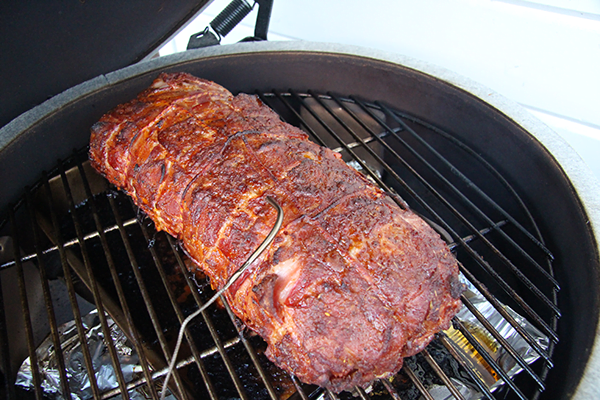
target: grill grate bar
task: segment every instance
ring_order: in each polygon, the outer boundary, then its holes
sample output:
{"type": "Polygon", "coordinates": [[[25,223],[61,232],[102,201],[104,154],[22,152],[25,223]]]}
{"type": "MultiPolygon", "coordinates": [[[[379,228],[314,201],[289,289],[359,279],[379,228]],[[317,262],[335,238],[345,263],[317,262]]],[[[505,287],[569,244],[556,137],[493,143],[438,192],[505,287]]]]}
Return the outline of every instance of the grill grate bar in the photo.
{"type": "Polygon", "coordinates": [[[451,353],[453,357],[461,366],[464,371],[466,371],[481,393],[488,399],[492,400],[494,399],[493,395],[486,384],[480,379],[472,369],[465,361],[464,356],[458,353],[452,343],[448,337],[444,332],[440,332],[437,337],[445,348],[451,353]]]}
{"type": "Polygon", "coordinates": [[[424,357],[426,361],[433,369],[438,376],[444,383],[450,391],[454,397],[460,400],[466,400],[450,379],[444,372],[437,362],[434,359],[426,349],[419,353],[424,357]]]}
{"type": "MultiPolygon", "coordinates": [[[[465,243],[457,233],[419,196],[404,182],[396,175],[399,183],[403,185],[428,212],[430,212],[455,239],[484,270],[493,277],[496,283],[536,322],[545,333],[552,337],[552,341],[558,341],[558,337],[556,333],[539,315],[477,252],[465,243]]],[[[419,179],[424,186],[444,204],[447,208],[476,234],[482,240],[489,243],[479,232],[476,228],[471,225],[461,213],[449,204],[447,200],[432,187],[430,183],[419,175],[400,155],[387,146],[392,153],[413,175],[419,179]]],[[[559,311],[544,295],[542,299],[554,310],[559,311]]],[[[535,288],[534,293],[540,293],[536,286],[529,282],[528,288],[535,288]]],[[[392,129],[379,120],[392,134],[394,134],[392,129]]],[[[367,110],[363,103],[357,102],[367,110]]],[[[378,118],[369,111],[373,118],[378,118]]],[[[382,140],[381,144],[387,145],[382,140]]]]}
{"type": "Polygon", "coordinates": [[[368,395],[363,388],[359,386],[355,386],[355,391],[358,395],[359,398],[363,400],[368,400],[368,395]]]}
{"type": "MultiPolygon", "coordinates": [[[[104,303],[96,280],[89,277],[93,277],[92,265],[83,234],[83,230],[79,219],[79,215],[75,207],[71,188],[63,168],[61,165],[61,177],[66,195],[68,206],[76,233],[77,239],[81,253],[86,274],[88,279],[84,281],[92,293],[95,305],[98,311],[98,315],[103,333],[105,337],[110,337],[110,329],[108,325],[104,303]]],[[[112,364],[121,393],[127,393],[125,381],[120,365],[116,349],[112,340],[106,342],[112,364]]],[[[86,187],[87,181],[81,163],[78,163],[77,167],[84,184],[84,188],[89,189],[86,187]]]]}
{"type": "MultiPolygon", "coordinates": [[[[485,235],[492,231],[496,231],[507,223],[507,220],[502,220],[495,223],[491,226],[480,230],[479,231],[481,235],[485,235]]],[[[462,241],[467,244],[479,237],[474,234],[462,237],[462,241]]],[[[453,250],[461,245],[455,242],[448,243],[448,247],[453,250]]]]}
{"type": "MultiPolygon", "coordinates": [[[[128,238],[128,234],[122,224],[122,220],[112,197],[109,197],[109,204],[116,221],[121,238],[126,250],[129,261],[145,305],[150,317],[153,327],[155,331],[164,356],[167,361],[171,358],[171,352],[165,338],[154,307],[152,303],[146,286],[141,275],[138,263],[130,242],[128,238]]],[[[177,370],[173,374],[178,391],[181,396],[186,399],[188,398],[185,387],[177,370]]]]}
{"type": "MultiPolygon", "coordinates": [[[[84,173],[84,184],[89,201],[93,217],[99,236],[109,269],[125,319],[127,320],[120,323],[126,322],[126,326],[121,326],[121,329],[130,337],[138,355],[150,394],[155,399],[159,399],[152,380],[147,357],[141,346],[141,341],[136,329],[133,328],[131,314],[125,298],[125,295],[117,274],[116,268],[99,216],[95,200],[92,195],[84,173]]],[[[107,194],[109,201],[112,200],[111,194],[107,194]]]]}
{"type": "Polygon", "coordinates": [[[290,375],[290,377],[296,389],[296,393],[299,395],[302,400],[309,400],[309,399],[301,385],[297,379],[294,375],[290,375]]]}
{"type": "Polygon", "coordinates": [[[268,392],[271,399],[277,400],[278,398],[277,394],[264,370],[260,364],[256,352],[252,346],[245,337],[242,329],[236,321],[237,317],[233,313],[231,309],[224,296],[221,296],[221,299],[228,314],[231,320],[235,327],[241,342],[244,346],[263,382],[268,392]]]}
{"type": "Polygon", "coordinates": [[[66,374],[64,359],[62,352],[57,324],[54,309],[52,303],[51,295],[47,276],[45,263],[41,253],[40,234],[37,220],[34,215],[33,203],[31,197],[31,192],[27,188],[26,199],[26,203],[32,230],[35,249],[37,256],[38,266],[43,294],[44,302],[46,309],[50,326],[50,332],[52,341],[57,355],[57,359],[61,381],[61,388],[64,394],[68,399],[72,398],[66,374]]]}
{"type": "Polygon", "coordinates": [[[41,380],[33,334],[29,304],[27,298],[26,287],[23,268],[19,256],[19,243],[14,212],[12,207],[9,207],[9,218],[13,242],[13,253],[15,258],[18,281],[19,291],[27,344],[30,362],[32,370],[32,378],[34,385],[35,396],[37,400],[43,399],[41,388],[41,380]]]}
{"type": "MultiPolygon", "coordinates": [[[[125,294],[117,274],[116,265],[115,265],[105,236],[102,234],[100,235],[109,266],[110,271],[117,294],[124,314],[126,319],[129,330],[129,334],[133,337],[135,347],[140,357],[140,361],[142,365],[143,372],[146,377],[152,398],[157,399],[158,395],[153,383],[151,380],[151,373],[149,363],[141,346],[142,342],[138,332],[133,325],[133,318],[126,300],[125,294]]],[[[114,207],[113,195],[109,193],[107,196],[109,203],[112,203],[110,208],[114,207]]],[[[98,231],[102,231],[102,227],[98,226],[98,231]]],[[[98,217],[98,223],[100,223],[99,218],[96,214],[94,218],[98,217]]]]}
{"type": "Polygon", "coordinates": [[[326,389],[325,392],[327,396],[330,400],[339,400],[339,398],[335,393],[328,389],[326,389]]]}
{"type": "Polygon", "coordinates": [[[395,389],[388,379],[380,379],[380,381],[386,389],[391,396],[392,396],[393,400],[402,400],[400,396],[395,389]]]}
{"type": "MultiPolygon", "coordinates": [[[[83,242],[100,237],[98,231],[94,231],[80,237],[82,238],[77,237],[73,239],[67,240],[62,243],[62,247],[65,249],[76,245],[80,247],[83,242]]],[[[492,223],[492,226],[484,228],[479,230],[480,234],[485,235],[507,224],[507,219],[492,223]]],[[[139,223],[138,218],[130,218],[122,221],[124,227],[128,227],[139,223]]],[[[50,246],[43,250],[41,254],[46,255],[58,251],[58,246],[50,246]]],[[[448,234],[449,239],[447,240],[449,249],[453,250],[460,246],[460,243],[454,242],[448,234]]],[[[36,254],[29,254],[19,258],[19,262],[25,262],[36,258],[36,254]]],[[[16,266],[16,261],[12,260],[0,265],[0,270],[7,268],[16,266]]],[[[469,243],[477,238],[477,236],[472,234],[462,237],[462,241],[469,243]]],[[[104,234],[117,230],[118,226],[115,224],[104,228],[104,234]]],[[[74,208],[70,209],[69,213],[73,213],[74,208]]],[[[73,224],[78,227],[78,222],[73,224]]]]}
{"type": "Polygon", "coordinates": [[[546,388],[541,378],[533,371],[529,365],[507,341],[479,311],[464,295],[461,295],[462,302],[477,319],[488,331],[509,353],[518,364],[533,378],[542,391],[546,388]]]}
{"type": "MultiPolygon", "coordinates": [[[[373,142],[377,140],[375,137],[371,137],[364,139],[360,139],[359,141],[351,142],[345,145],[349,148],[352,149],[359,147],[365,147],[363,148],[369,147],[364,145],[366,145],[373,142]]],[[[383,132],[381,133],[373,136],[377,136],[380,139],[384,139],[389,136],[389,132],[383,132]]],[[[331,150],[338,153],[344,150],[346,148],[342,147],[335,147],[337,148],[332,148],[331,150]]]]}
{"type": "MultiPolygon", "coordinates": [[[[215,327],[208,314],[205,309],[201,314],[205,323],[216,346],[218,352],[225,365],[228,373],[231,378],[238,393],[242,399],[247,399],[247,395],[237,375],[229,357],[226,353],[225,348],[221,340],[215,327]]],[[[172,238],[167,234],[168,239],[180,266],[184,272],[186,269],[177,251],[175,251],[175,245],[172,238]]],[[[198,308],[202,307],[203,303],[198,292],[195,290],[191,290],[192,295],[198,308]]],[[[182,273],[187,285],[193,289],[195,285],[187,273],[182,273]]]]}
{"type": "MultiPolygon", "coordinates": [[[[67,248],[80,244],[80,240],[78,238],[74,238],[66,241],[62,243],[62,247],[67,248]]],[[[95,231],[82,236],[83,241],[85,241],[96,238],[99,238],[99,233],[95,231]]],[[[41,254],[46,255],[56,251],[58,251],[58,246],[50,246],[42,251],[41,254]]],[[[37,257],[36,254],[28,254],[19,258],[21,262],[23,262],[35,259],[37,257]]],[[[137,218],[131,218],[123,221],[123,226],[126,227],[133,225],[137,223],[137,218]]],[[[15,261],[13,260],[0,265],[0,270],[11,267],[15,266],[15,261]]],[[[104,233],[108,233],[117,230],[118,226],[116,224],[104,228],[104,233]]]]}
{"type": "Polygon", "coordinates": [[[478,341],[470,332],[459,319],[454,319],[453,322],[455,328],[459,330],[484,359],[489,365],[497,374],[501,376],[505,383],[517,394],[520,399],[526,400],[527,398],[506,373],[497,363],[485,350],[478,341]]]}
{"type": "Polygon", "coordinates": [[[91,356],[86,338],[85,327],[84,329],[81,314],[77,301],[70,267],[67,261],[67,256],[62,245],[62,239],[59,227],[58,219],[56,214],[54,202],[48,178],[44,175],[44,187],[49,205],[49,211],[56,241],[67,288],[69,299],[80,343],[86,369],[92,393],[95,397],[99,397],[100,393],[95,375],[91,356]]]}
{"type": "MultiPolygon", "coordinates": [[[[186,319],[177,303],[177,301],[173,292],[168,283],[168,279],[166,275],[161,262],[153,246],[150,245],[150,237],[147,229],[143,223],[140,223],[139,225],[143,234],[156,267],[173,308],[180,324],[186,319]]],[[[193,358],[199,370],[210,397],[213,399],[217,399],[217,394],[204,365],[201,358],[202,358],[188,328],[186,328],[185,333],[193,358]]],[[[179,254],[176,251],[172,245],[171,250],[178,260],[180,260],[179,254]]],[[[179,265],[183,274],[185,269],[185,267],[182,260],[179,265]]]]}
{"type": "Polygon", "coordinates": [[[415,374],[409,366],[405,363],[402,369],[402,370],[408,377],[417,388],[426,400],[435,400],[429,392],[415,374]]]}

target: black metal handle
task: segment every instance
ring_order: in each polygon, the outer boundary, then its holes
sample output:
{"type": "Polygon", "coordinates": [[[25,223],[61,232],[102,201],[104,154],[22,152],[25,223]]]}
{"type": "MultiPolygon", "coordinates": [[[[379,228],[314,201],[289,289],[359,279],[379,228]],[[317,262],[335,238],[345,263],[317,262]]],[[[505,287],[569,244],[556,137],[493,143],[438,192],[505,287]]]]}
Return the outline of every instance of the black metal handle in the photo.
{"type": "Polygon", "coordinates": [[[267,34],[269,26],[270,20],[273,4],[273,0],[255,0],[259,7],[257,18],[255,26],[255,30],[254,37],[263,40],[267,40],[267,34]]]}

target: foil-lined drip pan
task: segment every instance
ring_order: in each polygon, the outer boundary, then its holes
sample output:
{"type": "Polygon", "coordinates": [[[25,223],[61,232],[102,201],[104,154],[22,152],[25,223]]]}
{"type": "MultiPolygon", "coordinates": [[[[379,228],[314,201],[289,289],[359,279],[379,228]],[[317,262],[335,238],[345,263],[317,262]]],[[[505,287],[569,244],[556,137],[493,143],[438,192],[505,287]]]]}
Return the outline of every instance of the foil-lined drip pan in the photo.
{"type": "MultiPolygon", "coordinates": [[[[541,357],[515,329],[473,285],[461,274],[460,278],[466,289],[464,295],[483,317],[488,321],[527,364],[531,364],[541,357]]],[[[463,324],[477,341],[503,370],[510,379],[524,370],[513,357],[488,331],[484,326],[464,305],[455,317],[463,324]]],[[[498,373],[492,369],[460,331],[451,326],[445,333],[448,337],[453,346],[475,373],[484,383],[490,392],[494,392],[505,383],[498,373]]],[[[527,320],[509,307],[504,305],[505,309],[530,336],[543,351],[547,350],[549,345],[549,338],[541,332],[527,320]]],[[[462,382],[453,378],[455,384],[466,400],[476,400],[484,397],[472,384],[466,381],[462,382]]],[[[454,398],[446,386],[434,385],[427,389],[434,399],[438,400],[454,398]]]]}
{"type": "MultiPolygon", "coordinates": [[[[71,398],[75,400],[85,400],[93,397],[88,374],[85,367],[81,345],[74,320],[70,321],[58,327],[62,352],[65,362],[66,373],[71,391],[71,398]]],[[[104,392],[118,387],[117,378],[108,351],[97,310],[93,310],[81,319],[86,333],[86,338],[94,369],[95,376],[100,392],[104,392]]],[[[41,385],[46,397],[55,400],[65,399],[61,386],[57,358],[52,340],[49,335],[36,350],[36,354],[42,381],[41,385]]],[[[137,354],[125,335],[113,320],[107,315],[107,320],[110,330],[110,337],[116,349],[125,381],[130,382],[141,376],[142,371],[137,354]]],[[[27,389],[33,389],[33,379],[29,356],[22,364],[18,372],[15,384],[27,389]]],[[[132,400],[141,400],[149,398],[142,387],[129,391],[129,395],[132,400]]],[[[174,399],[173,395],[168,395],[167,399],[174,399]]],[[[114,399],[118,399],[122,396],[115,396],[114,399]]]]}

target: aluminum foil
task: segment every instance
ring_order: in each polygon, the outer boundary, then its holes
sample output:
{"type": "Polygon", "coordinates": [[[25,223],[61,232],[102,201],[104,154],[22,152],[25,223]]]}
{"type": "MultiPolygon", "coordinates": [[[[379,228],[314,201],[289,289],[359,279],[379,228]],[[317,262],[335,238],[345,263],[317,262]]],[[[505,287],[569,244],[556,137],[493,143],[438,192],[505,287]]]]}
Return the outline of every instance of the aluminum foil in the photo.
{"type": "MultiPolygon", "coordinates": [[[[85,400],[93,397],[88,374],[85,365],[80,342],[74,320],[61,325],[58,329],[72,400],[85,400]]],[[[106,344],[97,311],[94,310],[82,318],[84,329],[98,387],[101,393],[118,387],[117,379],[106,344]]],[[[43,391],[47,398],[58,400],[65,398],[60,383],[60,378],[56,353],[51,337],[49,335],[36,350],[43,391]]],[[[142,371],[137,354],[123,333],[108,315],[107,320],[110,330],[110,335],[116,349],[125,381],[129,382],[139,377],[142,371]]],[[[22,364],[18,372],[15,384],[27,389],[33,389],[32,369],[29,356],[22,364]]],[[[130,398],[136,400],[148,398],[143,392],[143,387],[129,391],[130,398]]],[[[172,395],[168,394],[167,399],[175,399],[172,395]]],[[[120,395],[112,398],[120,399],[120,395]]]]}
{"type": "MultiPolygon", "coordinates": [[[[515,329],[485,298],[461,273],[460,278],[466,289],[464,295],[485,318],[516,351],[528,365],[534,363],[540,356],[523,338],[515,329]]],[[[508,352],[487,330],[464,305],[456,316],[503,370],[511,378],[524,370],[508,352]]],[[[452,327],[445,332],[454,347],[476,374],[485,384],[492,393],[505,383],[495,371],[485,362],[477,351],[466,339],[461,332],[452,327]]],[[[526,332],[530,335],[540,348],[546,351],[549,345],[549,338],[541,332],[527,320],[509,307],[504,305],[505,309],[526,332]]],[[[476,400],[484,397],[472,384],[452,379],[456,387],[467,400],[476,400]]],[[[427,389],[435,400],[444,400],[454,398],[446,386],[438,385],[433,385],[427,389]]]]}

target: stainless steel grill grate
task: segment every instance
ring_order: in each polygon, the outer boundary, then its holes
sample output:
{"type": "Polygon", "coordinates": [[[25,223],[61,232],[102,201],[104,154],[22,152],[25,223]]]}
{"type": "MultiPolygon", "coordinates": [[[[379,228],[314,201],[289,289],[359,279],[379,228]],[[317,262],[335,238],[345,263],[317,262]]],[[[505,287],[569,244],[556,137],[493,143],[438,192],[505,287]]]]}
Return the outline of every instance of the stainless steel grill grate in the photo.
{"type": "MultiPolygon", "coordinates": [[[[211,307],[186,330],[187,347],[180,353],[181,361],[169,388],[179,398],[289,398],[293,399],[350,398],[432,399],[444,387],[457,399],[469,398],[459,382],[487,398],[536,399],[545,387],[544,381],[552,364],[552,357],[560,312],[556,300],[559,287],[552,270],[552,253],[544,245],[542,234],[517,191],[502,176],[501,167],[491,165],[473,149],[433,125],[382,105],[354,98],[291,91],[286,93],[257,93],[263,101],[277,111],[283,119],[306,130],[315,142],[339,151],[345,160],[393,195],[400,206],[410,206],[430,222],[448,242],[458,258],[462,274],[540,358],[531,364],[506,338],[506,334],[486,318],[467,295],[462,298],[466,311],[484,327],[476,329],[455,318],[451,331],[440,333],[425,351],[406,360],[404,369],[393,379],[374,382],[371,387],[337,395],[302,383],[273,366],[263,354],[265,345],[259,338],[243,328],[225,304],[211,307]],[[491,338],[523,372],[516,375],[507,373],[486,346],[485,338],[491,338]],[[473,359],[505,383],[492,389],[472,365],[473,359]],[[519,315],[550,339],[547,348],[541,346],[519,315]],[[458,350],[457,337],[475,353],[470,359],[458,350]]],[[[0,258],[0,302],[0,339],[4,389],[9,397],[18,397],[23,390],[13,385],[16,370],[26,357],[30,357],[35,397],[43,398],[42,376],[35,349],[49,332],[56,358],[62,393],[72,391],[66,369],[74,361],[63,355],[59,326],[73,319],[78,338],[86,337],[83,316],[96,307],[100,329],[110,337],[110,319],[115,321],[139,356],[139,370],[132,379],[120,370],[123,362],[113,341],[108,341],[107,356],[116,372],[114,389],[106,389],[93,378],[94,356],[86,344],[81,347],[81,369],[90,376],[89,395],[105,399],[138,387],[154,399],[162,388],[165,360],[170,358],[179,324],[213,293],[207,283],[193,280],[186,272],[186,258],[173,238],[155,230],[124,194],[115,191],[88,166],[85,151],[78,151],[69,160],[62,161],[25,194],[20,203],[11,208],[0,226],[1,243],[0,258]]]]}

